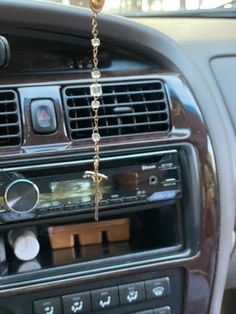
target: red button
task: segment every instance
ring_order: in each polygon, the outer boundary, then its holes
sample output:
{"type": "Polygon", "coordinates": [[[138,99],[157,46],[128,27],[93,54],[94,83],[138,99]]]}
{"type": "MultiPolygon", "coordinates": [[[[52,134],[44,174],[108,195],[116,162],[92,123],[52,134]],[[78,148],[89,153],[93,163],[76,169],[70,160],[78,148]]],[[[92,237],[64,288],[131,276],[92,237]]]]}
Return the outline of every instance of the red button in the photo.
{"type": "Polygon", "coordinates": [[[35,100],[31,102],[31,110],[32,126],[35,133],[44,134],[49,134],[55,132],[57,128],[57,124],[55,108],[54,103],[51,99],[41,99],[43,100],[38,99],[40,100],[35,100]]]}

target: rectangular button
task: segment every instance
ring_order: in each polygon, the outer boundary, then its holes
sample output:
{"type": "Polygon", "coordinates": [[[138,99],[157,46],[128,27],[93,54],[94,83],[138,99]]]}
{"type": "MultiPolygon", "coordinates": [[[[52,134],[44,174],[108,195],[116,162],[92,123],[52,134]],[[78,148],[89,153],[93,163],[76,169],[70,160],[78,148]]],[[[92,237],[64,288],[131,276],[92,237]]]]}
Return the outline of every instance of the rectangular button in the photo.
{"type": "Polygon", "coordinates": [[[170,294],[170,279],[167,277],[163,278],[161,278],[145,281],[146,293],[146,295],[148,300],[162,297],[166,296],[170,294]]]}
{"type": "Polygon", "coordinates": [[[42,300],[34,301],[33,306],[34,304],[34,314],[62,314],[61,298],[59,297],[54,297],[56,298],[51,298],[42,300]]]}
{"type": "Polygon", "coordinates": [[[135,202],[139,199],[138,198],[137,196],[127,196],[129,197],[125,197],[125,201],[128,202],[135,202]]]}
{"type": "Polygon", "coordinates": [[[180,192],[179,190],[168,190],[166,191],[156,192],[149,196],[147,200],[150,202],[161,201],[171,200],[175,199],[180,192]]]}
{"type": "Polygon", "coordinates": [[[62,207],[60,206],[52,206],[48,208],[48,212],[51,212],[49,213],[54,212],[58,212],[62,210],[62,207]]]}
{"type": "Polygon", "coordinates": [[[79,313],[90,312],[91,310],[91,303],[90,292],[82,292],[77,294],[62,296],[64,313],[68,314],[79,313]]]}
{"type": "Polygon", "coordinates": [[[106,309],[115,307],[119,305],[118,294],[118,287],[110,287],[108,288],[107,288],[91,291],[92,299],[92,304],[93,310],[98,311],[104,310],[106,309]]]}
{"type": "Polygon", "coordinates": [[[136,282],[138,283],[133,283],[119,286],[119,291],[120,301],[121,305],[137,303],[145,300],[145,289],[144,282],[136,282]]]}
{"type": "Polygon", "coordinates": [[[51,99],[39,99],[37,100],[33,100],[30,105],[31,109],[31,116],[33,129],[36,133],[43,134],[49,134],[55,132],[57,129],[57,124],[55,108],[54,103],[51,99]]]}
{"type": "Polygon", "coordinates": [[[146,200],[147,199],[147,195],[143,194],[142,194],[138,196],[139,200],[146,200]]]}
{"type": "Polygon", "coordinates": [[[44,208],[37,208],[36,213],[39,215],[44,215],[46,212],[47,214],[48,208],[46,207],[44,208]]]}
{"type": "Polygon", "coordinates": [[[80,203],[79,207],[80,205],[80,208],[84,209],[93,207],[93,202],[83,202],[85,203],[80,203]]]}
{"type": "Polygon", "coordinates": [[[102,200],[99,202],[99,206],[104,206],[108,205],[108,201],[106,200],[102,200]]]}
{"type": "Polygon", "coordinates": [[[121,198],[113,198],[115,199],[110,199],[109,202],[111,204],[117,204],[122,203],[123,199],[121,198]]]}
{"type": "Polygon", "coordinates": [[[165,307],[154,309],[154,314],[171,314],[171,308],[168,306],[165,307]]]}
{"type": "Polygon", "coordinates": [[[78,205],[77,207],[77,204],[66,204],[65,206],[64,204],[64,209],[65,211],[69,211],[72,210],[72,211],[77,209],[78,205]]]}

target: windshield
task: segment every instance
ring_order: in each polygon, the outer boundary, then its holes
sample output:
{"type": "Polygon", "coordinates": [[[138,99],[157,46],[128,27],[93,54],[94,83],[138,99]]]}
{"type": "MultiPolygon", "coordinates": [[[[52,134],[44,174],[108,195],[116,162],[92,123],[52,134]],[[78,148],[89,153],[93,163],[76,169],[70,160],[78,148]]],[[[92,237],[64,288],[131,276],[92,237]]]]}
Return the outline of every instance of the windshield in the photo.
{"type": "MultiPolygon", "coordinates": [[[[140,16],[168,14],[183,14],[187,15],[191,13],[198,13],[207,12],[209,13],[227,11],[233,12],[236,8],[236,1],[218,0],[106,0],[105,5],[104,11],[108,13],[124,15],[131,16],[140,16]]],[[[89,6],[89,0],[38,0],[36,1],[52,2],[61,4],[74,6],[88,8],[89,6]]]]}

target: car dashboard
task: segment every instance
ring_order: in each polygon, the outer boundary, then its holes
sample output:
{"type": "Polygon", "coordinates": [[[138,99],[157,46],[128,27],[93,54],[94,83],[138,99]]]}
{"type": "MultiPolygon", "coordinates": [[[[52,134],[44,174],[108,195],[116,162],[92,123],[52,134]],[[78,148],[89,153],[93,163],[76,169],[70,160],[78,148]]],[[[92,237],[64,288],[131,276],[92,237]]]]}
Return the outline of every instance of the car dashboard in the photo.
{"type": "Polygon", "coordinates": [[[93,118],[90,93],[92,60],[90,27],[92,14],[87,10],[68,8],[58,5],[42,3],[2,1],[0,5],[0,17],[1,35],[7,38],[11,51],[10,65],[0,71],[0,177],[0,314],[13,314],[128,313],[190,314],[219,313],[233,241],[235,201],[234,190],[235,175],[233,163],[235,135],[231,115],[217,84],[222,85],[222,65],[216,57],[222,53],[217,41],[211,44],[219,49],[213,56],[203,43],[199,46],[197,35],[189,40],[186,29],[181,31],[187,21],[173,21],[149,19],[127,19],[101,14],[99,21],[102,44],[99,56],[103,91],[99,113],[101,169],[109,177],[102,186],[103,199],[100,203],[99,222],[94,221],[94,184],[89,178],[84,178],[84,172],[92,169],[94,149],[92,140],[93,118]]]}

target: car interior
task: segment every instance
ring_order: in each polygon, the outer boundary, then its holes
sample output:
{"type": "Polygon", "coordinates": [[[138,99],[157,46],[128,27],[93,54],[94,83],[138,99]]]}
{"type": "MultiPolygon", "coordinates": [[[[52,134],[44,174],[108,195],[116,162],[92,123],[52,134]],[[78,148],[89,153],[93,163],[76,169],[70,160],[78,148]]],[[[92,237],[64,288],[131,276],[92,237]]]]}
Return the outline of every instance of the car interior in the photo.
{"type": "Polygon", "coordinates": [[[216,0],[88,0],[0,0],[0,278],[0,314],[71,314],[75,313],[142,314],[236,314],[236,253],[235,249],[236,173],[235,159],[236,105],[236,1],[216,0]]]}

